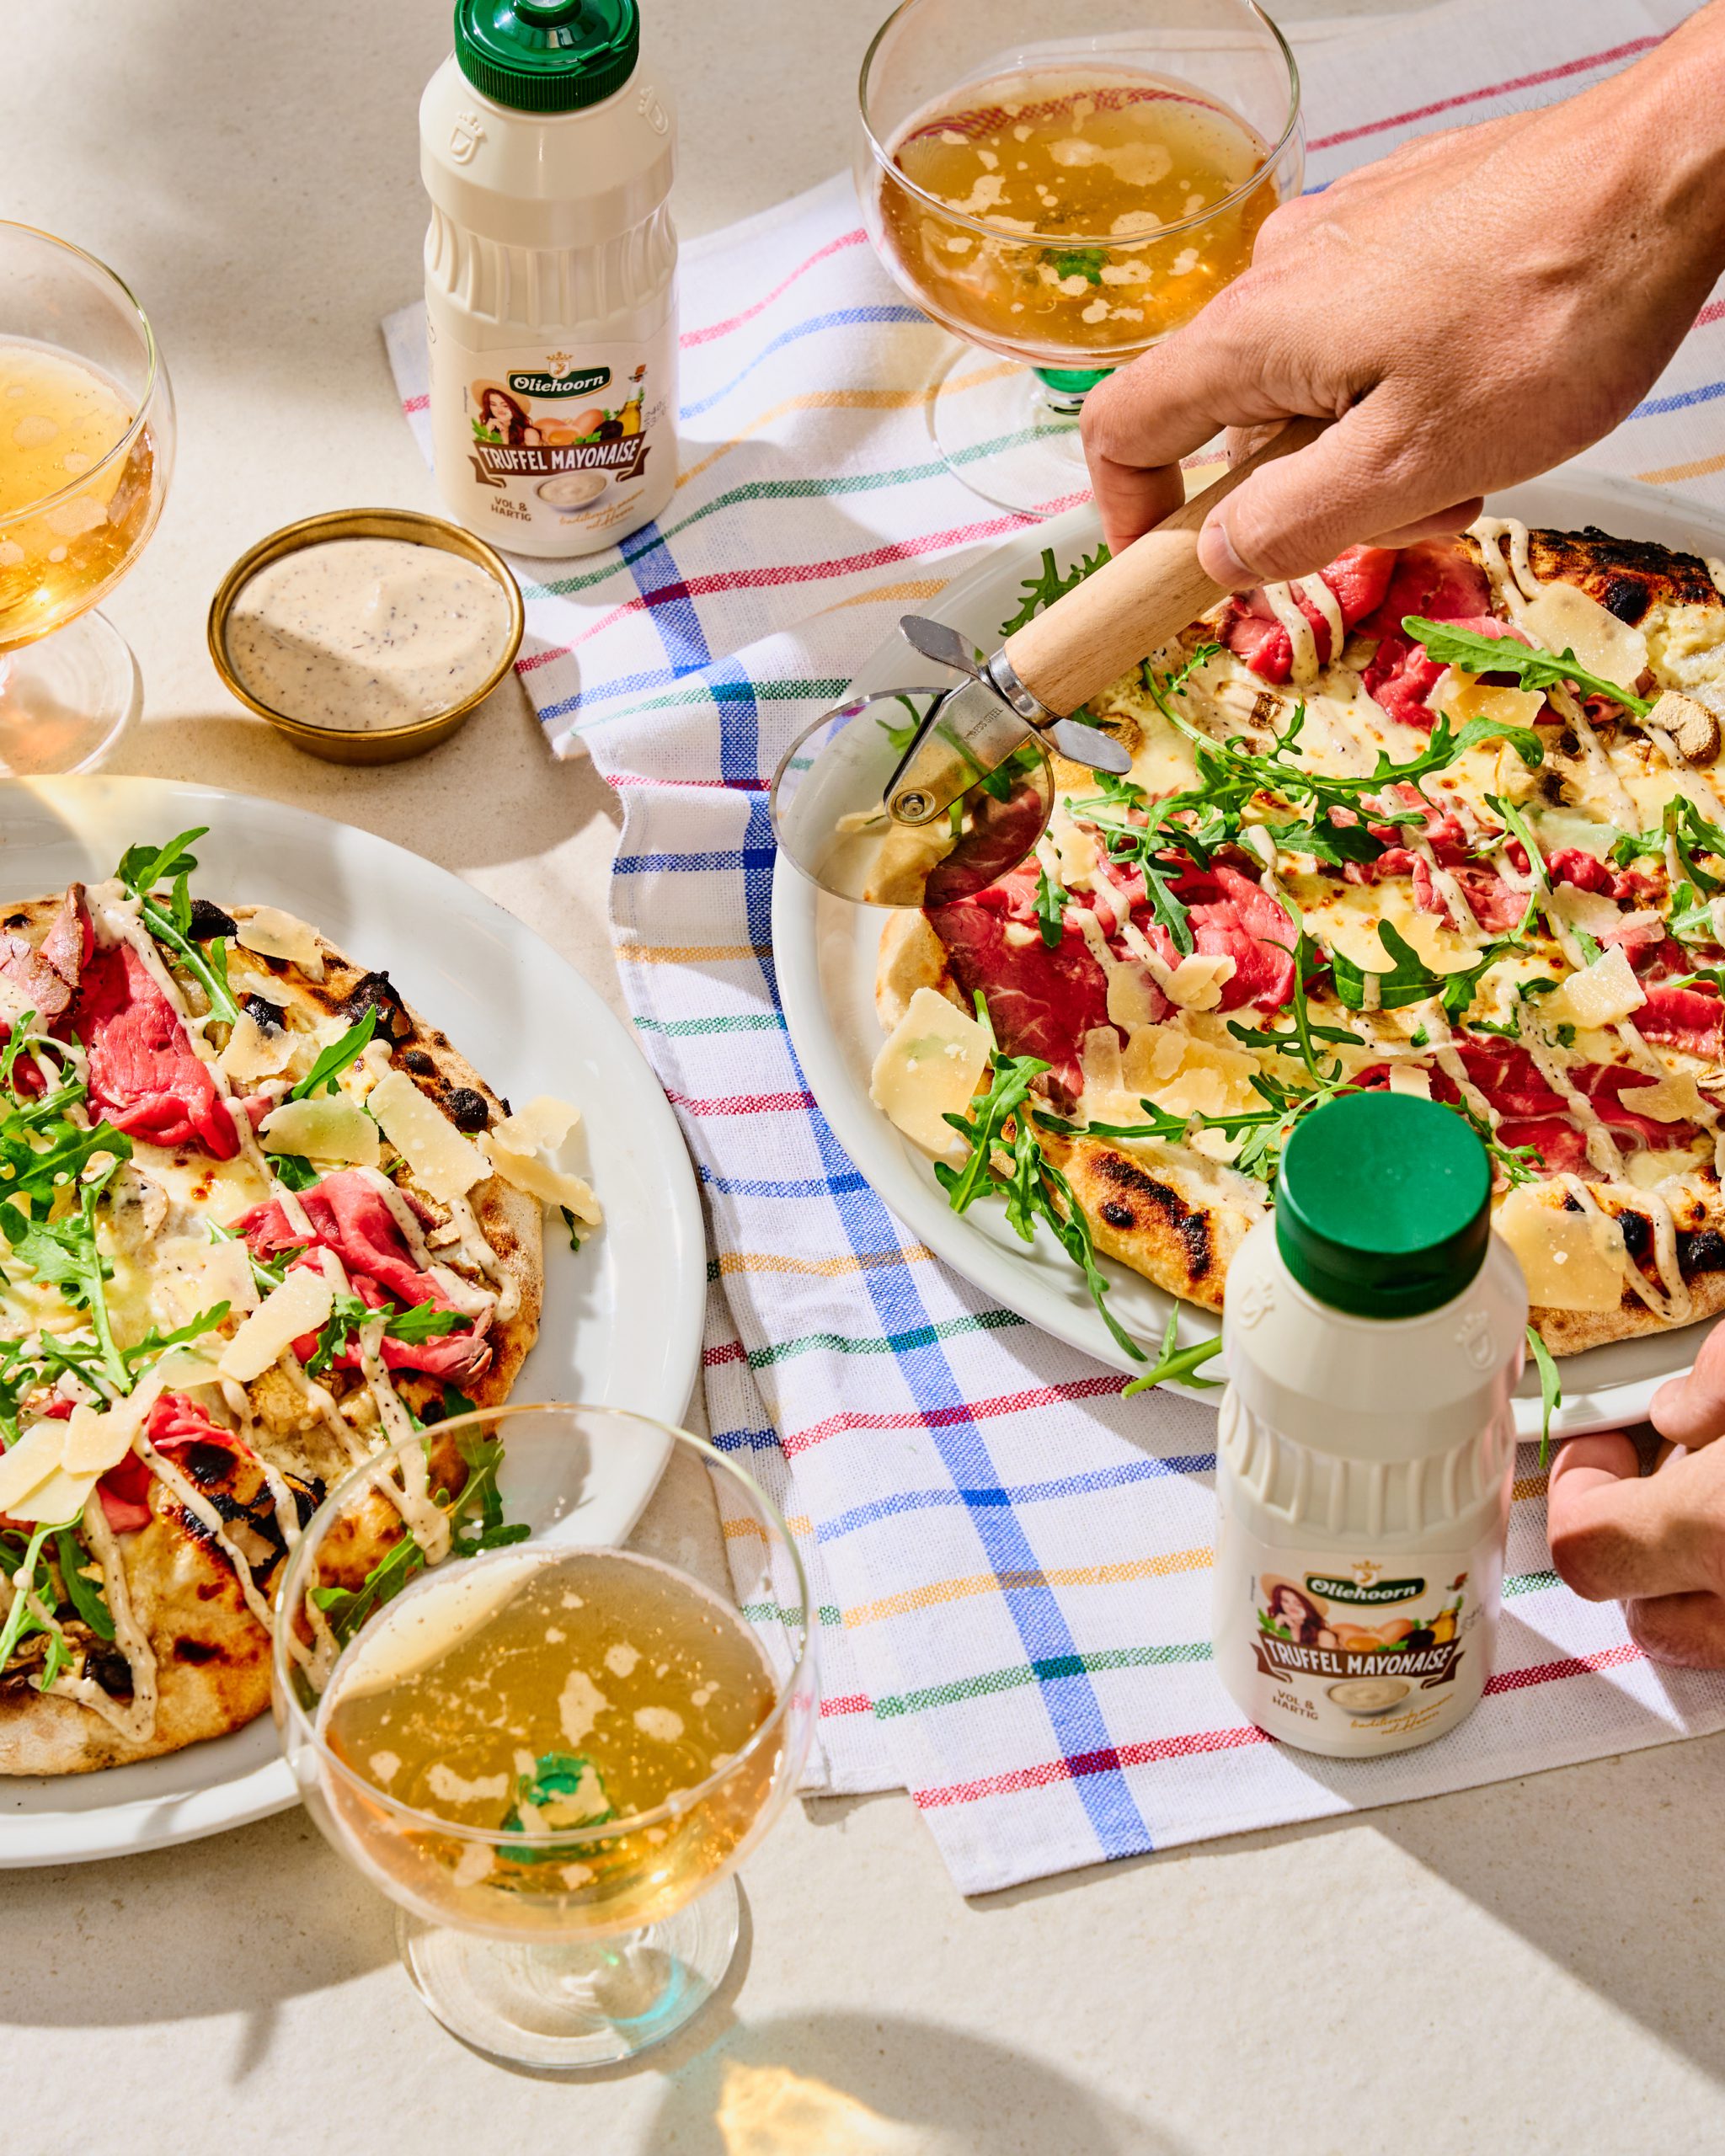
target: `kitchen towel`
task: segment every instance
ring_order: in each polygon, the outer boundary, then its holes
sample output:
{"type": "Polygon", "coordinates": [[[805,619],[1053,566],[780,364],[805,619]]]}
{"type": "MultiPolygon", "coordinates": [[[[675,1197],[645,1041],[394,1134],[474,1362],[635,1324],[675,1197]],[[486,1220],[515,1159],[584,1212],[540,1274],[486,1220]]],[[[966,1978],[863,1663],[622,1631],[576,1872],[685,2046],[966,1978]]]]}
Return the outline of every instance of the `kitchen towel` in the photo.
{"type": "MultiPolygon", "coordinates": [[[[815,1581],[825,1693],[811,1788],[908,1787],[966,1893],[1213,1835],[1445,1790],[1725,1726],[1725,1678],[1657,1668],[1628,1640],[1617,1608],[1580,1603],[1551,1573],[1535,1448],[1519,1463],[1498,1667],[1479,1712],[1442,1743],[1384,1762],[1334,1764],[1283,1749],[1242,1720],[1213,1675],[1208,1641],[1215,1421],[1209,1409],[1166,1394],[1123,1400],[1124,1380],[996,1305],[920,1247],[857,1175],[813,1101],[786,1030],[771,943],[772,853],[764,788],[786,744],[842,691],[863,657],[988,546],[1028,526],[971,495],[944,469],[928,435],[929,390],[950,346],[885,278],[859,228],[849,183],[837,181],[685,250],[681,482],[665,517],[613,552],[566,565],[519,563],[529,610],[521,675],[556,749],[585,745],[626,807],[612,891],[617,960],[642,1040],[681,1118],[705,1189],[715,1283],[704,1361],[714,1440],[750,1463],[788,1513],[815,1581]]],[[[1467,0],[1420,16],[1301,45],[1312,188],[1425,131],[1569,94],[1646,51],[1683,10],[1604,0],[1467,0]]],[[[1725,307],[1715,298],[1650,398],[1588,461],[1725,504],[1725,307]]],[[[405,408],[425,441],[423,320],[409,308],[385,330],[405,408]]],[[[772,1634],[772,1592],[750,1613],[772,1634]]]]}

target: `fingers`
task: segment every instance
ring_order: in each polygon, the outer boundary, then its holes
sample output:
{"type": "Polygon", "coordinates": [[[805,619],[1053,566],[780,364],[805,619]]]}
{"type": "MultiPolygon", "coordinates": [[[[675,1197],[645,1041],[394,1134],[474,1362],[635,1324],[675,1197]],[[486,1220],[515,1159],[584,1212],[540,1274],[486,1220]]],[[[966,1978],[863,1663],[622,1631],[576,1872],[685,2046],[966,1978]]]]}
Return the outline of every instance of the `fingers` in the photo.
{"type": "Polygon", "coordinates": [[[1701,1591],[1630,1601],[1625,1606],[1626,1624],[1632,1639],[1651,1659],[1671,1665],[1704,1668],[1725,1668],[1725,1597],[1701,1591]]]}
{"type": "Polygon", "coordinates": [[[1185,497],[1184,481],[1178,462],[1143,469],[1099,458],[1086,442],[1092,490],[1102,522],[1104,540],[1115,555],[1182,505],[1185,497]]]}
{"type": "Polygon", "coordinates": [[[1651,1477],[1640,1478],[1638,1457],[1632,1442],[1621,1432],[1568,1440],[1551,1470],[1548,1496],[1548,1530],[1554,1566],[1566,1583],[1585,1599],[1629,1599],[1717,1590],[1725,1581],[1725,1490],[1712,1460],[1688,1455],[1673,1460],[1651,1477]]]}
{"type": "Polygon", "coordinates": [[[1375,535],[1369,543],[1385,547],[1401,547],[1424,540],[1449,536],[1466,530],[1483,512],[1484,497],[1476,496],[1406,526],[1375,535]]]}
{"type": "Polygon", "coordinates": [[[1346,548],[1388,533],[1455,530],[1477,512],[1477,502],[1456,504],[1453,498],[1453,464],[1433,430],[1400,418],[1396,401],[1375,393],[1348,410],[1336,425],[1306,450],[1263,466],[1212,513],[1199,539],[1199,555],[1205,571],[1229,590],[1313,572],[1346,548]]]}
{"type": "Polygon", "coordinates": [[[1236,287],[1216,300],[1188,328],[1099,383],[1086,398],[1081,424],[1084,447],[1105,537],[1115,552],[1151,528],[1184,499],[1178,469],[1180,459],[1199,450],[1225,426],[1270,426],[1294,415],[1298,408],[1267,383],[1258,366],[1231,352],[1231,323],[1240,312],[1236,287]]]}
{"type": "Polygon", "coordinates": [[[1691,1448],[1705,1445],[1725,1433],[1725,1323],[1712,1328],[1697,1354],[1694,1369],[1687,1375],[1667,1381],[1654,1396],[1649,1417],[1664,1437],[1691,1448]]]}

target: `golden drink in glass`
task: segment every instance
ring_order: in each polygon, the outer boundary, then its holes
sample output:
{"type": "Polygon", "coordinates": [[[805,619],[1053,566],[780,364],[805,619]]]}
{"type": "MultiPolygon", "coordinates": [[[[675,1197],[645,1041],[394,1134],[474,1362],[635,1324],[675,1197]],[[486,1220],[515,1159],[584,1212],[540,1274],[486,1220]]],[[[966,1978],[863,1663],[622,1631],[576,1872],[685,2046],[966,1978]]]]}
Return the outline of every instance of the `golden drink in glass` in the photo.
{"type": "Polygon", "coordinates": [[[173,400],[147,321],[122,283],[90,255],[30,227],[0,223],[0,772],[28,773],[88,769],[101,759],[135,709],[136,675],[130,651],[109,623],[90,610],[131,567],[154,528],[168,486],[174,443],[173,400]]]}
{"type": "Polygon", "coordinates": [[[1010,0],[907,0],[878,34],[863,66],[857,182],[868,232],[888,269],[921,307],[955,334],[1014,364],[991,368],[967,350],[949,365],[934,403],[934,435],[953,471],[987,499],[1036,515],[1067,506],[1087,486],[1076,421],[1085,392],[1107,373],[1181,327],[1248,264],[1257,232],[1275,206],[1297,191],[1304,169],[1296,75],[1284,42],[1251,0],[1065,0],[1054,10],[1010,0]]]}
{"type": "Polygon", "coordinates": [[[729,1875],[790,1795],[816,1710],[806,1588],[789,1534],[756,1485],[697,1440],[620,1410],[558,1406],[512,1408],[442,1425],[364,1464],[331,1494],[295,1550],[283,1587],[276,1640],[276,1696],[286,1748],[308,1807],[333,1844],[398,1903],[403,1957],[432,2011],[470,2043],[518,2063],[571,2067],[615,2064],[669,2036],[701,2007],[729,1964],[739,1911],[729,1875]],[[681,1449],[699,1455],[722,1484],[733,1567],[745,1604],[770,1608],[787,1643],[777,1665],[733,1603],[653,1549],[653,1529],[616,1513],[617,1469],[681,1449]],[[495,1481],[489,1513],[473,1500],[495,1481]]]}

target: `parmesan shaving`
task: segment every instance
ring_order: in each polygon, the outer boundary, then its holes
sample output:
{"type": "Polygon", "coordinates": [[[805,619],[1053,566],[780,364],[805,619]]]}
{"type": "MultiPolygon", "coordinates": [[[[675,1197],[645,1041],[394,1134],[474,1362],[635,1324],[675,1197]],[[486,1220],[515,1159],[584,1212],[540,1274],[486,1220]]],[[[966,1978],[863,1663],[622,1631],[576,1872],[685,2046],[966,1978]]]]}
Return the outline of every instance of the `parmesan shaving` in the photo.
{"type": "Polygon", "coordinates": [[[432,1197],[446,1203],[462,1195],[489,1172],[486,1156],[459,1131],[403,1071],[392,1070],[377,1083],[368,1097],[367,1107],[391,1143],[403,1157],[414,1177],[432,1197]]]}
{"type": "Polygon", "coordinates": [[[317,933],[307,922],[277,907],[264,905],[250,909],[249,917],[238,923],[237,940],[246,947],[264,956],[280,958],[295,964],[310,980],[321,982],[324,976],[324,963],[317,933]]]}
{"type": "Polygon", "coordinates": [[[334,1306],[334,1291],[327,1277],[307,1266],[297,1266],[242,1324],[224,1350],[218,1367],[221,1374],[244,1384],[253,1381],[281,1358],[294,1340],[320,1328],[328,1319],[334,1306]]]}

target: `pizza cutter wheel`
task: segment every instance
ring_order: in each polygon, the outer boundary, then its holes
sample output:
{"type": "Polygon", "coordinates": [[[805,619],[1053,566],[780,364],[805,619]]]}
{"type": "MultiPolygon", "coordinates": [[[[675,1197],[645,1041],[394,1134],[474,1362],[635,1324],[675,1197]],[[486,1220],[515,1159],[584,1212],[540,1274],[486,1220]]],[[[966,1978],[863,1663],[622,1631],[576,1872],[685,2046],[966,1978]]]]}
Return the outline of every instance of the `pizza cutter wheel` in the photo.
{"type": "Polygon", "coordinates": [[[1300,419],[1016,632],[990,657],[983,658],[950,626],[907,615],[900,627],[916,652],[966,676],[955,686],[911,688],[864,695],[828,712],[795,742],[779,766],[770,792],[775,841],[783,855],[825,891],[857,903],[914,908],[946,904],[986,887],[1029,857],[1048,822],[1055,792],[1049,750],[1097,771],[1124,775],[1130,760],[1118,740],[1075,716],[1092,696],[1224,595],[1197,563],[1197,535],[1210,510],[1263,462],[1306,446],[1326,423],[1300,419]]]}

